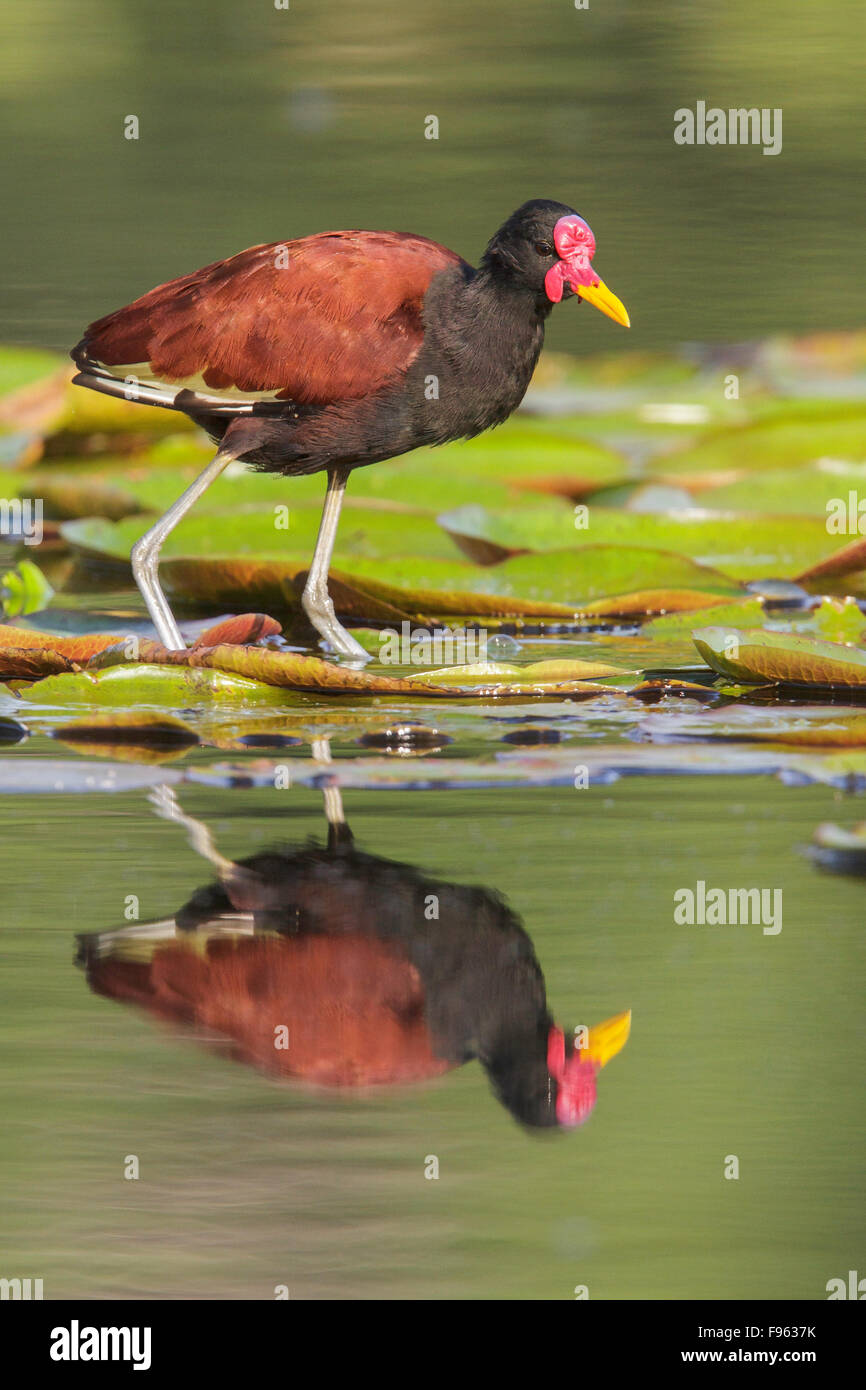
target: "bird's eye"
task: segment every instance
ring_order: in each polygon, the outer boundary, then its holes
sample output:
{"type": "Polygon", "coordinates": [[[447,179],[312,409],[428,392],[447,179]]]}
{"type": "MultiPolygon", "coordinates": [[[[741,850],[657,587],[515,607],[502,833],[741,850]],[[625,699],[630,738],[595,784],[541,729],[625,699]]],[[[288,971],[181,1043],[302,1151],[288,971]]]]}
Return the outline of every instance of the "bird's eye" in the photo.
{"type": "Polygon", "coordinates": [[[540,241],[535,243],[534,249],[540,256],[548,256],[553,254],[553,248],[551,244],[547,242],[540,241]]]}

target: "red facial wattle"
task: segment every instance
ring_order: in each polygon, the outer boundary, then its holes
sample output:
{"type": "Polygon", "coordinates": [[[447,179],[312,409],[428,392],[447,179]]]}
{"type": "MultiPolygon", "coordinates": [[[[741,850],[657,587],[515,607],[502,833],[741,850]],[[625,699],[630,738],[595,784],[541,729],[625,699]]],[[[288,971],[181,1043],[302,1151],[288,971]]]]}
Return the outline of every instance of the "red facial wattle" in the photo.
{"type": "Polygon", "coordinates": [[[559,218],[554,229],[554,245],[560,259],[548,270],[545,279],[545,290],[551,302],[558,303],[562,300],[563,288],[567,284],[576,291],[598,279],[592,271],[590,264],[596,248],[595,238],[588,224],[576,214],[559,218]]]}
{"type": "Polygon", "coordinates": [[[623,304],[604,284],[592,268],[591,263],[596,247],[594,235],[586,222],[576,214],[569,214],[559,219],[554,227],[553,240],[559,258],[547,271],[544,283],[545,292],[552,303],[560,303],[566,285],[575,291],[578,295],[624,326],[630,326],[629,316],[623,304]]]}

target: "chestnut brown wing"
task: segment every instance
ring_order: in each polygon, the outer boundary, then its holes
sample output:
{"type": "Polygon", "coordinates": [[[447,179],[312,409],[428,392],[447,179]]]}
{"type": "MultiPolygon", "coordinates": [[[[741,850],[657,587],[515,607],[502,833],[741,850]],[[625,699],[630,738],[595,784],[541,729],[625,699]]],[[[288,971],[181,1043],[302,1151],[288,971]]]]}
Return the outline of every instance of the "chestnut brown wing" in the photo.
{"type": "Polygon", "coordinates": [[[76,351],[76,356],[118,371],[121,376],[131,372],[181,388],[203,386],[230,399],[267,395],[317,406],[364,396],[402,374],[416,357],[423,338],[422,303],[431,281],[438,272],[464,264],[456,254],[429,239],[400,232],[342,231],[254,247],[158,287],[127,306],[91,324],[76,351]]]}

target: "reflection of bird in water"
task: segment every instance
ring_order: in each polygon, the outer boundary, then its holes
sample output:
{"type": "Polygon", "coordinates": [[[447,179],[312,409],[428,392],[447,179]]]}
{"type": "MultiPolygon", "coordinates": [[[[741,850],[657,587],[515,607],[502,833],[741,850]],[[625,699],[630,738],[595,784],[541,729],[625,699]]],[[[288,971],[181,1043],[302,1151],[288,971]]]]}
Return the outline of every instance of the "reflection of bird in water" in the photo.
{"type": "Polygon", "coordinates": [[[495,893],[427,878],[414,868],[357,850],[342,816],[338,793],[330,789],[328,846],[268,851],[236,863],[220,856],[203,824],[184,814],[167,786],[155,795],[159,813],[186,826],[193,846],[216,866],[219,880],[195,892],[172,920],[80,936],[79,960],[95,993],[143,1007],[162,1020],[191,1025],[229,1041],[234,1057],[276,1075],[325,1086],[348,1088],[423,1081],[476,1058],[482,1063],[499,1098],[517,1119],[528,1126],[574,1126],[587,1118],[595,1103],[597,1071],[625,1044],[631,1015],[623,1014],[581,1034],[577,1050],[548,1013],[544,980],[531,943],[518,918],[495,893]]]}

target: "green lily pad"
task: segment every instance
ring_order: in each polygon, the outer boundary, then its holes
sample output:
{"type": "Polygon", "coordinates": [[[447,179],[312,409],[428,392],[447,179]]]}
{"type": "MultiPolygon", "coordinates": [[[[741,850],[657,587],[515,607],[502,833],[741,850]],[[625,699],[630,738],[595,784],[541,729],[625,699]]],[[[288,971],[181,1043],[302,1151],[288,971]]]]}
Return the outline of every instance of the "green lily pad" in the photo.
{"type": "Polygon", "coordinates": [[[176,710],[219,703],[229,703],[242,709],[263,705],[286,704],[288,696],[285,690],[225,670],[139,663],[114,666],[94,673],[78,672],[46,677],[19,691],[19,697],[29,703],[41,705],[176,710]]]}
{"type": "Polygon", "coordinates": [[[524,666],[492,661],[438,668],[431,675],[429,671],[407,676],[407,680],[429,681],[432,677],[440,685],[453,685],[465,688],[476,686],[516,685],[529,687],[603,681],[615,678],[635,676],[635,672],[605,663],[576,660],[551,660],[531,663],[524,666]]]}
{"type": "MultiPolygon", "coordinates": [[[[62,464],[45,464],[29,471],[19,489],[22,496],[42,497],[48,514],[63,519],[101,516],[114,521],[144,511],[156,514],[166,511],[205,466],[206,455],[189,456],[191,440],[183,436],[186,456],[168,469],[152,462],[164,453],[157,447],[129,459],[115,459],[109,471],[102,459],[98,468],[71,459],[62,464]]],[[[446,507],[477,501],[494,508],[512,504],[518,494],[515,485],[475,476],[452,461],[445,467],[439,457],[426,457],[432,451],[418,451],[401,459],[354,471],[348,488],[347,507],[365,500],[391,507],[398,505],[434,515],[446,507]]],[[[322,474],[293,477],[257,473],[240,465],[217,479],[196,505],[195,516],[253,507],[322,508],[326,484],[322,474]]]]}
{"type": "Polygon", "coordinates": [[[519,419],[509,421],[494,433],[486,433],[474,439],[418,451],[406,460],[434,475],[441,471],[496,482],[508,481],[513,484],[577,496],[623,481],[629,472],[626,460],[611,448],[556,426],[519,419]]]}
{"type": "Polygon", "coordinates": [[[811,615],[809,625],[822,637],[835,642],[862,642],[866,633],[866,616],[853,598],[842,599],[826,597],[811,615]]]}
{"type": "Polygon", "coordinates": [[[798,467],[828,456],[858,460],[862,458],[866,428],[866,410],[861,406],[822,402],[795,415],[793,407],[787,402],[784,413],[743,426],[714,431],[693,446],[665,458],[661,472],[668,477],[724,471],[798,467]]]}
{"type": "MultiPolygon", "coordinates": [[[[859,490],[861,495],[866,495],[866,463],[853,463],[832,459],[823,459],[813,464],[793,469],[779,468],[762,473],[755,471],[735,482],[701,490],[700,501],[702,508],[742,514],[765,513],[780,515],[802,515],[827,519],[830,499],[846,499],[850,490],[859,490]]],[[[860,453],[866,453],[865,441],[860,453]]]]}
{"type": "MultiPolygon", "coordinates": [[[[411,616],[528,616],[572,619],[594,601],[618,594],[652,593],[660,597],[656,607],[614,605],[610,611],[640,613],[678,607],[678,596],[689,595],[691,608],[712,602],[713,596],[732,597],[742,592],[736,582],[685,557],[633,547],[606,546],[565,551],[557,555],[518,557],[487,569],[463,561],[420,557],[376,560],[355,557],[331,571],[330,588],[339,612],[358,619],[389,622],[411,616]]],[[[308,555],[280,559],[223,560],[168,558],[160,566],[164,584],[173,595],[216,604],[291,609],[297,606],[301,580],[309,565],[308,555]]]]}
{"type": "Polygon", "coordinates": [[[0,574],[0,608],[7,617],[15,617],[37,612],[46,607],[54,593],[52,586],[34,563],[26,559],[21,559],[15,568],[0,574]]]}
{"type": "MultiPolygon", "coordinates": [[[[591,545],[581,549],[566,549],[541,555],[518,556],[490,568],[456,564],[449,567],[456,584],[472,594],[494,594],[570,605],[640,588],[694,588],[713,593],[733,595],[740,592],[740,586],[726,576],[678,554],[637,546],[591,545]]],[[[423,561],[391,562],[380,569],[365,561],[355,561],[350,572],[356,582],[386,571],[396,579],[398,573],[412,587],[435,588],[447,571],[423,561]]]]}
{"type": "Polygon", "coordinates": [[[762,602],[753,598],[742,598],[733,602],[715,605],[706,609],[671,613],[650,619],[641,629],[644,636],[663,638],[681,635],[690,637],[696,626],[704,626],[704,619],[707,624],[730,624],[738,628],[762,627],[766,620],[766,612],[762,602]]]}
{"type": "MultiPolygon", "coordinates": [[[[276,503],[274,507],[239,509],[229,512],[192,513],[167,539],[162,554],[167,558],[175,556],[232,559],[279,559],[299,551],[311,558],[319,529],[321,508],[307,505],[290,507],[287,516],[276,509],[284,504],[276,503]]],[[[455,555],[455,546],[433,519],[425,515],[347,504],[343,510],[335,548],[335,558],[359,556],[377,558],[386,556],[427,554],[444,558],[455,555]]],[[[87,518],[62,524],[61,536],[73,548],[88,555],[126,563],[134,542],[153,524],[154,517],[135,516],[113,523],[100,518],[87,518]]]]}
{"type": "Polygon", "coordinates": [[[777,684],[796,687],[849,688],[866,688],[866,650],[798,635],[765,631],[743,630],[714,626],[695,631],[693,637],[696,647],[709,666],[721,674],[747,684],[777,684]]]}
{"type": "Polygon", "coordinates": [[[693,512],[677,515],[643,514],[590,506],[586,529],[575,529],[574,516],[563,515],[562,509],[542,505],[509,512],[491,512],[482,507],[462,508],[439,516],[440,523],[470,556],[477,551],[479,544],[502,555],[523,551],[537,552],[590,545],[638,545],[676,552],[738,578],[785,577],[799,572],[826,554],[828,537],[823,522],[814,519],[774,517],[735,517],[693,512]]]}
{"type": "Polygon", "coordinates": [[[65,359],[59,354],[27,347],[0,346],[0,397],[42,380],[66,366],[65,359]]]}

